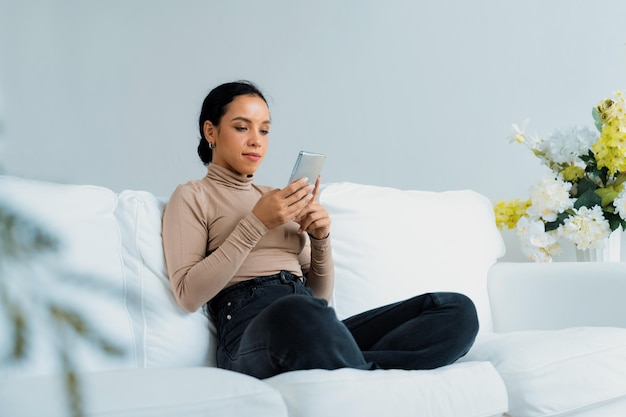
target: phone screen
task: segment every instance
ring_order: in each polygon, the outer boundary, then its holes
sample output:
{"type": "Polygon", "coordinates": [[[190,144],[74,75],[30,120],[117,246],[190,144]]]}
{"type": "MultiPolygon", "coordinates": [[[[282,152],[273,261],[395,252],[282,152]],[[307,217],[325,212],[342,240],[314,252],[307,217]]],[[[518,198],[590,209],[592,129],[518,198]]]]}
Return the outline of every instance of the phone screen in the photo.
{"type": "Polygon", "coordinates": [[[292,182],[304,177],[307,177],[309,183],[314,184],[321,171],[322,166],[325,160],[326,156],[322,154],[302,151],[299,154],[291,174],[288,184],[291,184],[292,182]]]}

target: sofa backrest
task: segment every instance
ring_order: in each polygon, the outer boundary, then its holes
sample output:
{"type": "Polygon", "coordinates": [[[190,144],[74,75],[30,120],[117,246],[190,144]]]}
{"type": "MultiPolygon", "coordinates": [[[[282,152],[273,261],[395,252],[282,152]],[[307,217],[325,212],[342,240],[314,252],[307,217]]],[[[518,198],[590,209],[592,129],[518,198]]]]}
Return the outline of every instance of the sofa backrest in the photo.
{"type": "MultiPolygon", "coordinates": [[[[204,311],[187,314],[175,303],[165,268],[161,239],[161,218],[165,203],[147,192],[129,190],[117,194],[103,187],[56,184],[0,175],[0,202],[39,223],[61,241],[60,252],[31,263],[0,272],[12,291],[11,295],[29,315],[31,325],[29,357],[20,368],[20,373],[41,374],[58,371],[58,353],[51,341],[57,340],[58,332],[50,320],[46,303],[53,302],[79,314],[99,337],[125,349],[124,357],[110,357],[82,338],[71,338],[71,355],[79,370],[98,370],[116,368],[214,365],[215,331],[204,311]]],[[[429,192],[411,191],[348,183],[324,185],[320,198],[332,217],[332,241],[336,271],[334,306],[341,319],[365,310],[428,291],[458,291],[469,295],[477,305],[482,331],[491,330],[491,321],[486,282],[487,270],[504,251],[502,240],[495,226],[491,205],[486,198],[472,191],[429,192]]],[[[13,335],[0,308],[0,355],[7,354],[13,335]]]]}
{"type": "MultiPolygon", "coordinates": [[[[60,368],[58,351],[59,331],[49,312],[50,302],[76,314],[93,330],[92,334],[123,349],[123,356],[110,356],[84,338],[70,335],[65,347],[70,347],[70,355],[77,369],[86,371],[119,368],[214,365],[210,347],[213,334],[208,319],[201,310],[190,315],[178,307],[172,295],[165,270],[161,245],[161,215],[164,204],[147,192],[126,191],[118,194],[103,187],[58,184],[0,175],[0,203],[39,224],[60,242],[59,252],[33,260],[37,262],[20,263],[0,271],[13,299],[28,316],[28,357],[12,368],[23,374],[43,374],[55,372],[60,368]]],[[[14,338],[5,310],[0,307],[0,355],[5,358],[14,338]]]]}
{"type": "Polygon", "coordinates": [[[330,214],[332,221],[331,231],[336,280],[334,305],[340,318],[345,318],[365,310],[407,298],[420,293],[436,291],[455,291],[468,295],[475,303],[478,311],[481,331],[492,331],[492,323],[487,288],[488,270],[505,251],[504,243],[495,223],[492,205],[486,197],[468,190],[437,192],[406,190],[350,183],[326,184],[319,198],[330,214]]]}

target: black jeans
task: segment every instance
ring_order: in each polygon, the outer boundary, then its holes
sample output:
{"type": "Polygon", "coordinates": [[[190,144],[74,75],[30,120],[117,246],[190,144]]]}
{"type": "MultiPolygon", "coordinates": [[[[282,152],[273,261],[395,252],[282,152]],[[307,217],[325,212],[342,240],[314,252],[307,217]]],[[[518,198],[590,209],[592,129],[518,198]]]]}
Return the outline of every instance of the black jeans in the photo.
{"type": "Polygon", "coordinates": [[[208,303],[208,310],[215,322],[218,336],[217,363],[219,367],[244,373],[260,378],[267,378],[291,370],[352,368],[361,369],[431,369],[452,363],[465,354],[473,344],[478,330],[478,321],[474,305],[470,299],[461,294],[445,292],[429,293],[368,311],[341,321],[325,300],[314,297],[310,289],[305,287],[305,279],[284,271],[279,274],[257,278],[236,284],[223,290],[208,303]]]}

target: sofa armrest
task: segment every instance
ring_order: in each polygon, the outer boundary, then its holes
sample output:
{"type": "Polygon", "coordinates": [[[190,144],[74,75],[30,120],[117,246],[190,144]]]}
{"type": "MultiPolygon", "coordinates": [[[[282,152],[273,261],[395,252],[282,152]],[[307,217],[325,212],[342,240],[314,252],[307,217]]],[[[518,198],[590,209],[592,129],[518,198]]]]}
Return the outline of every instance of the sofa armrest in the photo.
{"type": "Polygon", "coordinates": [[[526,330],[550,330],[582,326],[597,326],[626,327],[626,263],[572,262],[556,262],[543,264],[531,263],[509,263],[504,262],[493,264],[488,274],[488,289],[493,317],[494,332],[526,330]]]}

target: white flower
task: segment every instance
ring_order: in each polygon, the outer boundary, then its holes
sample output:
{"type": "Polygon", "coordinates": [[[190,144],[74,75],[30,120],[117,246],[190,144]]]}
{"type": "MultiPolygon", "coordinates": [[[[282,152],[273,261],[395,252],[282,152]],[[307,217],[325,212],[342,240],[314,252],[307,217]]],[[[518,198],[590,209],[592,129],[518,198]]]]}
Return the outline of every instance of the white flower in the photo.
{"type": "Polygon", "coordinates": [[[517,224],[517,236],[521,244],[522,252],[531,260],[535,262],[552,262],[551,251],[556,245],[556,239],[551,232],[546,232],[544,222],[537,218],[531,219],[522,215],[517,224]]]}
{"type": "Polygon", "coordinates": [[[579,160],[579,156],[586,155],[591,147],[598,140],[598,134],[586,127],[582,126],[577,126],[564,130],[557,130],[547,139],[542,141],[537,145],[537,149],[543,154],[542,158],[548,161],[552,161],[558,164],[571,164],[575,163],[582,164],[582,160],[579,160]]]}
{"type": "Polygon", "coordinates": [[[620,192],[620,193],[617,198],[613,201],[613,205],[615,206],[616,210],[616,211],[623,220],[626,220],[626,189],[625,189],[620,192]]]}
{"type": "Polygon", "coordinates": [[[548,222],[555,221],[558,214],[573,207],[574,199],[570,198],[569,192],[571,188],[572,184],[561,179],[550,176],[546,176],[538,183],[533,186],[530,191],[531,206],[527,209],[527,213],[532,217],[539,217],[548,222]]]}
{"type": "Polygon", "coordinates": [[[562,235],[572,241],[579,250],[593,249],[599,246],[602,242],[604,238],[608,237],[611,231],[609,223],[604,217],[601,207],[597,205],[590,209],[584,206],[578,209],[574,209],[574,215],[565,219],[564,224],[560,227],[562,235]]]}
{"type": "Polygon", "coordinates": [[[527,246],[522,245],[522,253],[531,261],[538,263],[547,263],[552,262],[552,258],[550,254],[546,252],[546,250],[542,248],[538,248],[527,246]]]}
{"type": "Polygon", "coordinates": [[[512,129],[513,133],[510,137],[509,141],[511,142],[524,143],[525,141],[525,130],[527,125],[529,121],[529,119],[525,119],[521,126],[521,127],[516,124],[512,124],[512,129]]]}
{"type": "Polygon", "coordinates": [[[528,136],[525,131],[529,121],[529,119],[525,119],[520,128],[517,124],[512,124],[512,134],[509,138],[510,143],[516,142],[517,143],[523,144],[531,150],[535,150],[540,141],[536,134],[528,136]]]}

